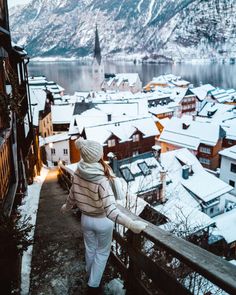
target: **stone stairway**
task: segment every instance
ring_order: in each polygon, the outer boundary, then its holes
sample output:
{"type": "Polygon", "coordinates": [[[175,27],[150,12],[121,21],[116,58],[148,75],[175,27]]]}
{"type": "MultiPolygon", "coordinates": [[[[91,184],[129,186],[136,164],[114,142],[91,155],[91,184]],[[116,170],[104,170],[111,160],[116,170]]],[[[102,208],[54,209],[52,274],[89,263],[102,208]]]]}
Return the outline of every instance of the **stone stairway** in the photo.
{"type": "Polygon", "coordinates": [[[84,246],[81,231],[80,220],[77,215],[72,212],[64,215],[60,214],[60,208],[67,196],[67,192],[60,187],[57,181],[57,170],[51,170],[48,175],[42,187],[40,199],[35,232],[35,242],[33,252],[30,290],[30,294],[35,295],[66,295],[85,294],[86,286],[86,278],[84,256],[84,246]]]}

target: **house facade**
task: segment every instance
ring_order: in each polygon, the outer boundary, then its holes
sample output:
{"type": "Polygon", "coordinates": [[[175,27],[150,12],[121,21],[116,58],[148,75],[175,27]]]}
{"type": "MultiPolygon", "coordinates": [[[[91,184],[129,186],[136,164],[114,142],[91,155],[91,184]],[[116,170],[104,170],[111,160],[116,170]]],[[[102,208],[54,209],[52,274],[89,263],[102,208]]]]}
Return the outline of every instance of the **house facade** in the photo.
{"type": "Polygon", "coordinates": [[[27,54],[20,46],[12,46],[10,36],[8,16],[7,1],[3,0],[0,3],[0,99],[0,172],[1,176],[0,189],[0,202],[4,209],[6,215],[11,215],[16,207],[21,201],[23,195],[27,188],[27,184],[32,182],[34,175],[38,173],[40,169],[37,156],[37,148],[34,135],[32,121],[32,117],[29,92],[27,78],[27,67],[28,59],[27,54]]]}
{"type": "Polygon", "coordinates": [[[202,165],[206,168],[212,170],[216,170],[220,165],[219,151],[222,150],[222,143],[225,136],[225,131],[218,125],[213,124],[204,122],[199,122],[195,121],[190,117],[176,118],[172,117],[166,124],[158,140],[161,146],[162,152],[166,152],[184,147],[188,148],[199,160],[202,165]]]}
{"type": "Polygon", "coordinates": [[[233,193],[236,197],[236,145],[235,145],[231,147],[223,150],[219,153],[221,156],[220,175],[220,179],[221,179],[233,187],[232,195],[233,193]]]}
{"type": "Polygon", "coordinates": [[[110,75],[106,74],[105,79],[102,84],[101,88],[105,91],[112,90],[122,92],[126,91],[130,91],[132,93],[136,93],[142,90],[142,83],[138,74],[139,73],[120,73],[116,74],[112,74],[110,75]]]}
{"type": "Polygon", "coordinates": [[[80,159],[79,153],[74,146],[74,142],[78,136],[82,136],[82,137],[100,142],[103,146],[104,150],[104,159],[108,161],[108,154],[112,153],[116,155],[117,159],[122,159],[134,156],[151,151],[153,146],[155,145],[156,137],[159,133],[159,132],[152,117],[144,117],[140,118],[130,119],[119,121],[113,121],[104,123],[104,124],[85,127],[80,132],[76,134],[74,133],[70,140],[71,162],[72,164],[80,159]]]}
{"type": "Polygon", "coordinates": [[[50,163],[55,166],[59,164],[60,163],[64,163],[62,164],[67,165],[71,163],[70,160],[70,146],[68,133],[61,133],[51,136],[50,136],[42,140],[42,147],[40,148],[44,148],[46,153],[46,158],[47,162],[45,163],[50,163]]]}

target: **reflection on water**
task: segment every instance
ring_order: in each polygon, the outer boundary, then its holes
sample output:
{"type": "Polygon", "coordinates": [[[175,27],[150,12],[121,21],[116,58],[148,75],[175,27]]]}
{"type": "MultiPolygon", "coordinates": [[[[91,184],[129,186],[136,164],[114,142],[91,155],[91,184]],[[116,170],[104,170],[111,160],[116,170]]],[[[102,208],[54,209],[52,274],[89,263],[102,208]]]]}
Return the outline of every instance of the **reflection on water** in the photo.
{"type": "MultiPolygon", "coordinates": [[[[236,88],[236,65],[224,64],[159,64],[137,64],[121,62],[114,62],[110,61],[105,64],[105,72],[110,73],[133,72],[138,72],[144,85],[154,77],[163,74],[173,73],[173,74],[178,75],[194,84],[194,86],[198,86],[202,83],[209,83],[215,86],[226,88],[236,88]]],[[[49,80],[53,80],[57,82],[66,89],[66,93],[72,94],[76,91],[86,91],[92,89],[92,78],[91,63],[83,64],[77,60],[72,62],[31,62],[29,66],[29,75],[45,75],[49,80]]]]}

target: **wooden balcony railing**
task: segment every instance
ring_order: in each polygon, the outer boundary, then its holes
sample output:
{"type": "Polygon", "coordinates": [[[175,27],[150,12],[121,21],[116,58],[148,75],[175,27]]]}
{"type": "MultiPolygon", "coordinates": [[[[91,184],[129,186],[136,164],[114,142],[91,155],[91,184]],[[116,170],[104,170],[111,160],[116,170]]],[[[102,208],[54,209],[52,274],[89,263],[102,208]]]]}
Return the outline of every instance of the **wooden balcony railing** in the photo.
{"type": "MultiPolygon", "coordinates": [[[[223,259],[183,239],[179,238],[168,232],[163,230],[148,222],[149,226],[138,236],[118,225],[114,229],[111,259],[113,267],[118,269],[125,282],[125,287],[128,295],[135,294],[146,295],[157,294],[169,295],[196,294],[213,295],[236,294],[236,267],[223,259]]],[[[65,189],[69,189],[73,178],[73,171],[61,165],[59,169],[58,179],[65,189]]],[[[125,214],[137,220],[141,220],[141,218],[135,215],[125,208],[118,205],[120,210],[125,214]]]]}

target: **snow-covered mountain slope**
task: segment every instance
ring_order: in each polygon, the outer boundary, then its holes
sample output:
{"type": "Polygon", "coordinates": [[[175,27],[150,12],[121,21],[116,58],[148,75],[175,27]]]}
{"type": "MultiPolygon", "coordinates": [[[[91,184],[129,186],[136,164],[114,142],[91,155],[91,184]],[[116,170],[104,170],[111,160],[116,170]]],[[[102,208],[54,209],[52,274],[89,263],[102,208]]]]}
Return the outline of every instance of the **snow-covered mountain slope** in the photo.
{"type": "Polygon", "coordinates": [[[10,11],[11,30],[14,41],[26,45],[27,52],[32,56],[49,56],[78,57],[91,55],[93,50],[95,25],[97,22],[101,43],[103,56],[124,56],[136,54],[142,56],[154,54],[167,56],[179,59],[204,57],[208,58],[225,56],[230,57],[235,56],[236,46],[236,0],[102,0],[33,0],[26,6],[14,8],[10,11]]]}

